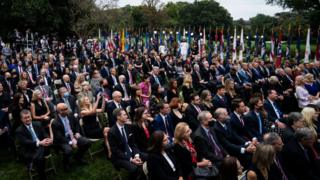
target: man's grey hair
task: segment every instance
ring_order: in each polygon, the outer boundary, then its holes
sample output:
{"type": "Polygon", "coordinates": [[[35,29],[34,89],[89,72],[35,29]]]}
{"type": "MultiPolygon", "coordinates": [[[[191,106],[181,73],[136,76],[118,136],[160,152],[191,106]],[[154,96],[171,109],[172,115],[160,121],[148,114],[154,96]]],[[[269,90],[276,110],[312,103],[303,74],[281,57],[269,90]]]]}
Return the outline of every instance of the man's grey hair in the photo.
{"type": "Polygon", "coordinates": [[[298,128],[295,133],[295,137],[298,141],[305,140],[309,140],[315,137],[315,133],[312,129],[305,127],[303,128],[298,128]]]}
{"type": "Polygon", "coordinates": [[[289,113],[287,118],[290,125],[291,125],[303,118],[303,115],[299,112],[291,112],[289,113]]]}
{"type": "Polygon", "coordinates": [[[31,111],[27,109],[23,109],[20,113],[20,118],[22,118],[22,116],[26,114],[30,114],[31,116],[31,111]]]}
{"type": "Polygon", "coordinates": [[[263,138],[265,144],[273,145],[275,141],[279,139],[280,138],[281,138],[278,133],[272,132],[265,134],[263,138]]]}
{"type": "Polygon", "coordinates": [[[197,118],[200,122],[200,123],[204,121],[205,120],[208,113],[211,113],[208,111],[202,111],[198,114],[197,118]]]}
{"type": "Polygon", "coordinates": [[[219,109],[215,109],[217,110],[215,111],[213,116],[214,116],[215,119],[219,119],[220,115],[223,114],[223,110],[227,110],[224,108],[217,108],[219,109]]]}

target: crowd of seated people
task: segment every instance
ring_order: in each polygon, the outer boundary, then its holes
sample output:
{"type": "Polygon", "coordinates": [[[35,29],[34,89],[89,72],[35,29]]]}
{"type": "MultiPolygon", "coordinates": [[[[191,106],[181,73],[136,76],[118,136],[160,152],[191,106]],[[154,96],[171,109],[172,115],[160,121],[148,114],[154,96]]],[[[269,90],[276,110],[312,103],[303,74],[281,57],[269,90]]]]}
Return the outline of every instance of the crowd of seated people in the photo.
{"type": "Polygon", "coordinates": [[[41,47],[33,51],[29,50],[23,51],[12,49],[10,56],[0,53],[1,63],[7,65],[0,67],[0,147],[6,149],[26,163],[27,170],[36,169],[40,179],[46,179],[45,166],[45,156],[49,153],[61,152],[64,170],[69,173],[72,164],[86,165],[93,162],[86,161],[86,154],[95,139],[101,139],[105,148],[105,155],[115,168],[127,171],[130,179],[145,179],[156,180],[171,179],[188,180],[200,178],[208,179],[233,180],[241,176],[246,180],[320,180],[320,124],[318,115],[320,111],[320,61],[298,64],[289,61],[275,69],[272,62],[255,57],[249,62],[223,60],[216,54],[210,59],[197,55],[196,49],[192,49],[193,55],[187,56],[186,60],[172,54],[161,54],[155,49],[148,51],[139,51],[133,47],[128,51],[112,50],[105,48],[94,48],[85,43],[72,42],[73,46],[64,46],[66,42],[61,41],[61,46],[52,46],[51,50],[44,53],[41,47]]]}

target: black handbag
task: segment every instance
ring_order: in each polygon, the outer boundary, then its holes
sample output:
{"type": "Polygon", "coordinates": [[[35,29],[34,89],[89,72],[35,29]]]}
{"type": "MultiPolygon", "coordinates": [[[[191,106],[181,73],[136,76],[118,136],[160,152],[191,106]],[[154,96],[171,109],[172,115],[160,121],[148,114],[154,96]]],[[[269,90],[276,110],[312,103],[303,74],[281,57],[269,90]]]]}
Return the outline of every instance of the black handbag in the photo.
{"type": "Polygon", "coordinates": [[[197,178],[205,178],[214,177],[218,176],[219,172],[219,171],[216,166],[212,165],[214,166],[208,167],[196,167],[193,169],[194,175],[197,178]]]}

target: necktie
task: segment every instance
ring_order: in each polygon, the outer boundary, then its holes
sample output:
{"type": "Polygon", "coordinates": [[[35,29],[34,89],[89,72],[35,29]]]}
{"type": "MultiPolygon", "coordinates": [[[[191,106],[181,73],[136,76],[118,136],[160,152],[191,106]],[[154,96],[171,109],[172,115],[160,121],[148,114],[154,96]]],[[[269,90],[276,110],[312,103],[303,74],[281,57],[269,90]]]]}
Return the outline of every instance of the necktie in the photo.
{"type": "Polygon", "coordinates": [[[167,116],[165,116],[164,121],[165,131],[167,135],[169,135],[168,132],[168,121],[167,116]]]}
{"type": "Polygon", "coordinates": [[[157,84],[159,84],[161,86],[160,82],[157,76],[154,76],[154,78],[157,84]]]}
{"type": "Polygon", "coordinates": [[[62,120],[65,128],[65,134],[67,138],[69,136],[72,140],[73,138],[73,133],[70,127],[69,121],[68,118],[65,118],[62,120]]]}
{"type": "Polygon", "coordinates": [[[36,133],[35,133],[33,128],[32,125],[28,125],[30,126],[27,126],[30,133],[31,133],[32,139],[35,143],[36,140],[37,142],[38,140],[36,133]]]}
{"type": "Polygon", "coordinates": [[[242,125],[242,126],[246,125],[244,123],[243,117],[241,115],[239,118],[240,122],[242,125]]]}
{"type": "Polygon", "coordinates": [[[131,71],[128,71],[129,80],[129,84],[133,84],[132,75],[131,71]]]}
{"type": "Polygon", "coordinates": [[[127,98],[128,98],[128,96],[126,88],[124,84],[121,84],[122,87],[124,92],[124,97],[127,98]]]}
{"type": "Polygon", "coordinates": [[[257,114],[258,119],[259,129],[259,133],[262,134],[263,133],[262,130],[262,120],[260,116],[260,113],[257,114]]]}
{"type": "Polygon", "coordinates": [[[201,111],[201,109],[196,105],[194,105],[194,106],[198,113],[202,112],[201,111]]]}
{"type": "Polygon", "coordinates": [[[48,96],[44,88],[42,87],[44,86],[40,86],[41,91],[45,99],[46,98],[48,97],[48,96]]]}
{"type": "Polygon", "coordinates": [[[275,163],[277,167],[278,167],[282,175],[282,180],[288,180],[288,179],[280,163],[278,158],[276,156],[275,159],[275,163]]]}
{"type": "Polygon", "coordinates": [[[214,148],[214,151],[215,155],[221,158],[223,158],[223,156],[220,148],[217,144],[213,137],[211,132],[209,131],[208,130],[208,135],[214,148]]]}
{"type": "Polygon", "coordinates": [[[121,128],[122,138],[125,144],[125,153],[128,158],[131,158],[131,152],[130,148],[128,144],[127,138],[124,130],[124,127],[121,128]]]}
{"type": "Polygon", "coordinates": [[[276,113],[278,119],[280,119],[282,114],[279,109],[278,109],[276,104],[273,102],[272,103],[272,104],[276,113]]]}
{"type": "Polygon", "coordinates": [[[71,107],[69,102],[67,98],[63,98],[64,101],[67,106],[69,111],[71,111],[71,107]]]}
{"type": "Polygon", "coordinates": [[[66,83],[66,88],[67,86],[68,91],[72,91],[71,90],[69,83],[66,83]]]}

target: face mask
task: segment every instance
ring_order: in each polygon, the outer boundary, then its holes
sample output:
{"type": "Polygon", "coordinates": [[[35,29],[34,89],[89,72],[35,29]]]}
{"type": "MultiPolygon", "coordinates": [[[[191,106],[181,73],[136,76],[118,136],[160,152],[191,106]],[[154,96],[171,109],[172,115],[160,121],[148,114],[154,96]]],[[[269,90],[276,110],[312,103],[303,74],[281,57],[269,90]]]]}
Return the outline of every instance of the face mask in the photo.
{"type": "Polygon", "coordinates": [[[38,84],[42,86],[46,84],[42,81],[43,82],[38,82],[40,83],[38,84]]]}
{"type": "Polygon", "coordinates": [[[215,123],[215,121],[211,120],[213,121],[209,121],[208,124],[210,127],[213,127],[215,123]]]}
{"type": "Polygon", "coordinates": [[[69,92],[65,92],[64,95],[65,98],[69,97],[70,93],[69,95],[69,92]]]}

